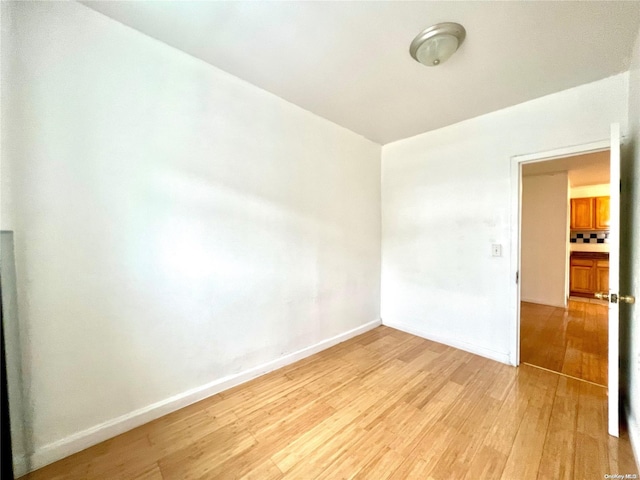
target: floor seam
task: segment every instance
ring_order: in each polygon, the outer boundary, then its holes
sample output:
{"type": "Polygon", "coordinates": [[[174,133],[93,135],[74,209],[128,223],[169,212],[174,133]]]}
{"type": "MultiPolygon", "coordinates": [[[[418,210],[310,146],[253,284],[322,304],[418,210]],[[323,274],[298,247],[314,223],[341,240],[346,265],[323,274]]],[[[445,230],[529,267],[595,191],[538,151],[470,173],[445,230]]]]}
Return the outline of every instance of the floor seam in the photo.
{"type": "Polygon", "coordinates": [[[555,371],[550,369],[525,362],[521,362],[521,364],[525,365],[542,370],[562,376],[568,378],[589,384],[602,388],[607,388],[607,386],[576,377],[560,372],[555,371]]]}

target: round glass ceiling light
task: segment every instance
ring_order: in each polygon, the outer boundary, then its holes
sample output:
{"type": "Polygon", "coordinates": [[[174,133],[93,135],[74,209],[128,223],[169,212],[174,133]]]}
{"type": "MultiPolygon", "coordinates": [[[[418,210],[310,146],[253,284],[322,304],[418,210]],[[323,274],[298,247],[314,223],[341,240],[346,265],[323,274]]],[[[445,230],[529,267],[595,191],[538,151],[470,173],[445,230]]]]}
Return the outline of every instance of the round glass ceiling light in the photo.
{"type": "Polygon", "coordinates": [[[467,33],[461,24],[447,22],[434,25],[426,29],[416,36],[410,46],[410,55],[417,61],[427,66],[436,66],[446,61],[449,57],[455,53],[464,40],[467,33]]]}

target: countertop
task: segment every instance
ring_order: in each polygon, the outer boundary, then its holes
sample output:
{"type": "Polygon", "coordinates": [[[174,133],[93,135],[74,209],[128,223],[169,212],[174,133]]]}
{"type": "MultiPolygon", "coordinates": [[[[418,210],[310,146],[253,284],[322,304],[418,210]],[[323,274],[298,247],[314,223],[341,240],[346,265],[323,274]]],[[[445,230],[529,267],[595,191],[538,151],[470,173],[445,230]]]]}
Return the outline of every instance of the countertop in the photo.
{"type": "Polygon", "coordinates": [[[580,252],[573,251],[575,252],[571,252],[571,258],[584,258],[600,260],[609,260],[609,252],[580,252]]]}
{"type": "Polygon", "coordinates": [[[604,244],[582,243],[570,243],[570,252],[602,252],[609,253],[609,244],[605,243],[604,244]]]}

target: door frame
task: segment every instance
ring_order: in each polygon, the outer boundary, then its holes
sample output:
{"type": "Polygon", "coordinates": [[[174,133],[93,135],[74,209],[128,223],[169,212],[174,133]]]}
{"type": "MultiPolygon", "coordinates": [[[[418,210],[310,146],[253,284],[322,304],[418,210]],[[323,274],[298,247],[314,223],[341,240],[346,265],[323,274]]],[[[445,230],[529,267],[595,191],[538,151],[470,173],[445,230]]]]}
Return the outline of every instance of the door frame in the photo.
{"type": "Polygon", "coordinates": [[[610,149],[610,137],[599,141],[527,154],[511,156],[510,174],[511,194],[511,235],[510,250],[511,306],[512,322],[510,363],[514,366],[520,365],[520,314],[521,282],[519,277],[521,270],[521,220],[522,198],[522,166],[526,164],[554,160],[566,157],[603,151],[610,149]]]}

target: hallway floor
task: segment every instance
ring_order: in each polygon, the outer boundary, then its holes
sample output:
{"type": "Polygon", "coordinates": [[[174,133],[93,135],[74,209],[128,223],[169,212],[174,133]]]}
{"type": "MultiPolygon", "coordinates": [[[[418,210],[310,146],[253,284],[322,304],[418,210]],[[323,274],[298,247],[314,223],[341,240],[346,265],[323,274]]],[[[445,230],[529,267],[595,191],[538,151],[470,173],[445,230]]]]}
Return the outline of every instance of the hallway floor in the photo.
{"type": "Polygon", "coordinates": [[[608,310],[606,305],[585,301],[570,299],[567,309],[550,306],[521,302],[521,362],[541,367],[576,378],[602,385],[607,385],[608,317],[608,310]]]}

